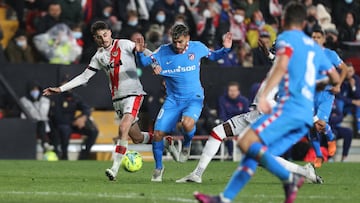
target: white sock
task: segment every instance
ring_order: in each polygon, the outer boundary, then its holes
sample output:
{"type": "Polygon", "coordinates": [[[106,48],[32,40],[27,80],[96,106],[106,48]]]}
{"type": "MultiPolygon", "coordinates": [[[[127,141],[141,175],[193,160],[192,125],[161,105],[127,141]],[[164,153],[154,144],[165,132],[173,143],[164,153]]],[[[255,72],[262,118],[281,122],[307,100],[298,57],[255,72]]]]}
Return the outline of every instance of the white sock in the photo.
{"type": "Polygon", "coordinates": [[[141,132],[141,133],[143,136],[143,141],[140,143],[144,144],[148,144],[151,143],[153,135],[152,137],[152,134],[151,134],[147,132],[141,132]]]}
{"type": "Polygon", "coordinates": [[[128,141],[126,140],[118,140],[116,146],[114,150],[113,159],[113,164],[111,168],[115,173],[117,173],[122,161],[122,159],[126,152],[128,148],[128,141]]]}
{"type": "Polygon", "coordinates": [[[221,144],[221,141],[218,140],[211,136],[210,136],[206,143],[201,156],[199,162],[197,166],[193,172],[194,173],[200,177],[202,177],[202,175],[205,170],[210,162],[217,152],[221,144]]]}
{"type": "MultiPolygon", "coordinates": [[[[313,179],[306,169],[304,167],[294,163],[286,160],[286,159],[276,156],[278,157],[275,157],[278,162],[288,170],[293,173],[296,173],[306,177],[307,178],[311,180],[313,179]]],[[[316,180],[316,177],[315,178],[316,180]]]]}

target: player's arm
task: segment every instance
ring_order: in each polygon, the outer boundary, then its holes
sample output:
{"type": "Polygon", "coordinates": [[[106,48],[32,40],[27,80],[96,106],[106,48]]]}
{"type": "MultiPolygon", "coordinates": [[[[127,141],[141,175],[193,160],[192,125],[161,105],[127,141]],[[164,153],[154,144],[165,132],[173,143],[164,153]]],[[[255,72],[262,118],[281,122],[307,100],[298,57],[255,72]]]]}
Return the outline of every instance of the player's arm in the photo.
{"type": "Polygon", "coordinates": [[[84,84],[87,83],[90,78],[94,75],[95,75],[98,70],[89,66],[89,67],[85,69],[82,73],[71,80],[64,84],[59,87],[49,87],[43,90],[43,95],[50,95],[67,91],[76,87],[84,84]]]}
{"type": "Polygon", "coordinates": [[[220,49],[214,51],[210,51],[210,53],[208,57],[211,60],[217,60],[221,58],[225,55],[229,53],[231,49],[232,45],[232,34],[229,32],[227,32],[224,36],[223,43],[223,47],[220,49]]]}
{"type": "Polygon", "coordinates": [[[274,64],[264,82],[267,84],[263,86],[263,87],[259,89],[258,95],[258,109],[263,113],[270,113],[272,108],[269,102],[268,103],[267,95],[269,95],[272,90],[277,86],[283,77],[286,73],[287,69],[287,66],[289,62],[289,56],[285,54],[277,55],[277,59],[274,64]]]}
{"type": "Polygon", "coordinates": [[[162,69],[160,65],[156,59],[155,58],[153,54],[148,55],[143,52],[146,52],[146,48],[144,39],[141,35],[141,37],[138,37],[135,42],[135,50],[140,61],[143,66],[147,66],[151,65],[152,69],[153,67],[153,72],[157,75],[161,73],[162,69]]]}
{"type": "Polygon", "coordinates": [[[339,93],[340,91],[341,85],[342,83],[345,79],[347,75],[348,68],[346,64],[343,61],[338,67],[341,71],[340,75],[340,79],[339,83],[335,86],[332,87],[331,91],[335,94],[339,93]]]}

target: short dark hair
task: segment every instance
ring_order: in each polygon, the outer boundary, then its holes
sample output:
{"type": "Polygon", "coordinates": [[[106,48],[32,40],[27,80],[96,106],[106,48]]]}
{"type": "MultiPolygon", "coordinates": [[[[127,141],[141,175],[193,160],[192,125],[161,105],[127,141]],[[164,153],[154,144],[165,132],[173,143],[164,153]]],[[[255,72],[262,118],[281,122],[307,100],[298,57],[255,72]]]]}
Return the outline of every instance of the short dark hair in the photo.
{"type": "Polygon", "coordinates": [[[106,23],[103,21],[96,21],[96,22],[92,24],[91,29],[91,34],[94,35],[95,35],[98,30],[103,30],[107,29],[110,30],[110,26],[106,23]]]}
{"type": "Polygon", "coordinates": [[[315,33],[313,32],[318,33],[319,33],[323,36],[325,36],[325,32],[324,31],[321,27],[322,26],[316,25],[313,27],[312,33],[315,33]]]}
{"type": "Polygon", "coordinates": [[[284,16],[283,17],[285,25],[286,26],[292,25],[293,24],[298,25],[302,25],[302,23],[306,20],[307,16],[307,14],[305,6],[302,4],[294,1],[289,3],[288,3],[285,8],[284,16]]]}
{"type": "Polygon", "coordinates": [[[171,31],[171,35],[172,39],[177,39],[181,36],[188,36],[189,34],[189,28],[184,24],[176,24],[172,27],[171,31]]]}

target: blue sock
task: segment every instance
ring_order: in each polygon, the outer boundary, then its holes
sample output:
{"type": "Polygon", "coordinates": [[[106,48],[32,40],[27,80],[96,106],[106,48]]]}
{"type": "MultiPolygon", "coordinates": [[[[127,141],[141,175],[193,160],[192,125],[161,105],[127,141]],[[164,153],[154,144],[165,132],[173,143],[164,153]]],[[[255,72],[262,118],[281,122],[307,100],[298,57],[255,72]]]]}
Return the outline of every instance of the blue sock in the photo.
{"type": "Polygon", "coordinates": [[[242,189],[247,183],[255,172],[258,164],[256,160],[250,157],[246,156],[242,159],[242,160],[239,166],[233,174],[225,189],[223,193],[224,197],[229,199],[232,201],[234,200],[236,196],[242,189]]]}
{"type": "Polygon", "coordinates": [[[189,147],[191,143],[191,141],[196,131],[196,127],[194,125],[194,128],[189,132],[183,132],[184,136],[183,147],[189,147]]]}
{"type": "Polygon", "coordinates": [[[152,145],[153,149],[153,154],[155,161],[155,168],[157,169],[161,169],[163,168],[162,161],[162,157],[164,148],[164,144],[163,140],[159,141],[153,141],[152,145]]]}
{"type": "Polygon", "coordinates": [[[335,136],[332,131],[331,127],[327,124],[326,125],[325,130],[325,134],[327,138],[327,141],[331,141],[335,140],[335,136]]]}
{"type": "Polygon", "coordinates": [[[290,174],[290,172],[283,167],[274,157],[269,151],[268,153],[267,147],[258,142],[254,142],[249,148],[247,154],[255,159],[258,160],[259,164],[263,166],[265,168],[270,172],[276,176],[281,180],[286,182],[289,178],[290,174]]]}

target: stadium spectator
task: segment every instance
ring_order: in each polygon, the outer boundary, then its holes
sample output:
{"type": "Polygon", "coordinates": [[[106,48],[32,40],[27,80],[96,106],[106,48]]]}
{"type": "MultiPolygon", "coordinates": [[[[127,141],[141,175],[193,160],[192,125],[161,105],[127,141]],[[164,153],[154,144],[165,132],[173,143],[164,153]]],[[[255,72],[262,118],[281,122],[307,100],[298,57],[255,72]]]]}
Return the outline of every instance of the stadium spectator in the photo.
{"type": "Polygon", "coordinates": [[[83,12],[81,4],[81,0],[62,0],[60,1],[59,1],[61,8],[61,13],[60,17],[64,23],[68,25],[70,27],[72,27],[73,24],[82,24],[83,22],[83,12]]]}
{"type": "MultiPolygon", "coordinates": [[[[50,99],[46,97],[41,95],[42,89],[38,82],[34,81],[30,81],[26,86],[26,95],[20,98],[20,101],[24,107],[28,112],[32,118],[28,118],[33,119],[36,123],[36,132],[37,136],[41,141],[41,145],[43,148],[43,152],[54,150],[54,146],[52,145],[52,141],[49,136],[51,131],[49,121],[50,99]]],[[[26,118],[26,115],[23,113],[21,113],[21,118],[26,118]]]]}
{"type": "Polygon", "coordinates": [[[132,11],[128,11],[128,18],[126,22],[122,24],[122,28],[118,36],[120,38],[130,39],[131,35],[136,32],[140,32],[143,35],[145,35],[146,27],[147,26],[143,21],[139,21],[138,15],[136,11],[130,10],[132,11]]]}
{"type": "Polygon", "coordinates": [[[353,136],[353,130],[350,128],[341,126],[341,123],[343,120],[344,115],[341,108],[339,108],[339,103],[337,98],[335,98],[335,100],[333,104],[331,113],[329,121],[329,123],[335,135],[337,140],[339,139],[343,139],[343,146],[341,160],[342,162],[345,161],[349,153],[353,136]]]}
{"type": "MultiPolygon", "coordinates": [[[[43,92],[44,95],[50,95],[65,92],[81,85],[85,84],[100,70],[104,70],[108,76],[109,86],[111,93],[111,97],[115,111],[120,120],[118,134],[116,138],[116,146],[114,150],[112,167],[105,171],[106,175],[110,181],[115,180],[122,160],[128,148],[128,142],[129,136],[134,143],[151,143],[153,135],[146,132],[141,132],[138,123],[138,115],[145,93],[138,77],[134,51],[135,43],[129,40],[123,39],[114,39],[109,25],[103,21],[96,21],[91,28],[91,34],[99,47],[86,69],[80,74],[68,82],[58,87],[52,87],[46,88],[43,92]]],[[[152,68],[155,72],[159,71],[159,67],[152,68]]]]}
{"type": "MultiPolygon", "coordinates": [[[[226,121],[236,115],[247,113],[249,110],[249,101],[246,97],[241,95],[240,86],[238,82],[232,81],[230,82],[229,82],[227,86],[224,94],[219,97],[218,102],[218,115],[219,119],[223,122],[226,121]]],[[[228,152],[229,158],[231,158],[232,160],[233,152],[233,140],[227,140],[225,142],[228,152]]]]}
{"type": "Polygon", "coordinates": [[[136,49],[143,65],[148,65],[155,61],[161,66],[162,71],[158,73],[164,76],[166,87],[166,98],[155,124],[153,146],[153,150],[155,161],[155,167],[151,181],[158,182],[162,182],[162,178],[164,170],[162,162],[162,158],[164,147],[163,138],[176,127],[177,122],[181,119],[181,130],[184,137],[181,152],[175,151],[170,151],[177,161],[183,162],[187,161],[190,151],[191,142],[196,130],[195,122],[199,119],[203,105],[204,94],[200,79],[200,59],[207,56],[210,60],[216,60],[227,54],[230,50],[232,43],[231,33],[226,34],[223,44],[224,48],[213,51],[200,42],[190,41],[189,28],[183,24],[176,24],[171,28],[172,43],[161,46],[159,50],[150,56],[146,56],[142,53],[146,46],[142,37],[136,44],[136,49]],[[172,68],[177,67],[178,71],[172,68]]]}
{"type": "MultiPolygon", "coordinates": [[[[304,177],[296,173],[291,172],[275,160],[274,155],[278,155],[283,153],[292,145],[303,136],[312,124],[312,118],[311,113],[313,104],[313,100],[304,94],[294,94],[298,87],[291,85],[294,77],[300,80],[310,88],[311,94],[314,94],[315,88],[315,84],[306,82],[308,78],[304,76],[306,65],[300,65],[301,63],[293,61],[295,56],[299,60],[297,56],[303,58],[300,60],[306,60],[308,51],[314,51],[321,56],[314,58],[316,65],[312,71],[329,71],[330,76],[336,84],[339,79],[337,72],[333,71],[330,63],[324,59],[322,49],[316,46],[308,45],[302,39],[307,37],[302,31],[303,24],[306,19],[306,11],[302,4],[296,3],[289,3],[285,9],[283,17],[285,30],[278,38],[277,56],[273,68],[266,77],[265,81],[267,85],[259,91],[259,97],[257,109],[264,114],[248,128],[243,132],[243,137],[237,140],[239,146],[245,156],[233,174],[223,192],[216,196],[211,196],[199,193],[194,194],[195,198],[201,202],[205,203],[210,202],[232,202],[238,193],[242,191],[255,172],[259,164],[281,180],[283,184],[285,193],[285,202],[293,202],[295,201],[298,190],[304,182],[304,177]],[[280,101],[284,101],[272,108],[269,102],[266,98],[270,92],[279,83],[279,89],[280,101]],[[298,116],[294,112],[307,112],[298,116]],[[301,77],[298,71],[302,72],[301,77]]],[[[316,74],[315,72],[311,80],[315,80],[316,74]]],[[[308,41],[313,41],[308,38],[308,41]]]]}
{"type": "Polygon", "coordinates": [[[270,41],[272,45],[276,38],[276,34],[277,34],[271,25],[267,24],[266,23],[260,10],[258,10],[254,12],[250,23],[248,29],[246,36],[246,38],[251,48],[255,48],[258,47],[258,42],[260,37],[260,33],[264,31],[268,32],[270,36],[270,41]]]}
{"type": "Polygon", "coordinates": [[[175,17],[178,13],[179,15],[179,5],[177,1],[178,0],[157,0],[150,11],[150,19],[156,19],[156,16],[159,10],[161,10],[165,11],[165,15],[166,15],[164,24],[167,25],[173,25],[173,24],[175,21],[175,17]]]}
{"type": "Polygon", "coordinates": [[[45,16],[41,16],[36,19],[34,19],[34,24],[36,31],[37,35],[38,34],[44,33],[57,24],[62,23],[61,16],[62,11],[61,6],[59,2],[55,0],[56,1],[50,1],[47,8],[47,12],[45,16]]]}
{"type": "MultiPolygon", "coordinates": [[[[91,109],[89,105],[84,102],[82,98],[78,95],[71,91],[65,91],[58,95],[51,97],[50,118],[52,125],[54,131],[59,135],[61,147],[60,160],[68,160],[68,148],[72,133],[76,133],[87,136],[82,144],[80,153],[78,158],[79,160],[86,159],[90,159],[90,152],[91,148],[95,142],[98,135],[98,130],[95,124],[91,118],[91,109]]],[[[68,81],[68,76],[63,76],[61,84],[63,84],[68,81]]]]}
{"type": "Polygon", "coordinates": [[[358,136],[360,133],[359,128],[360,130],[360,77],[356,74],[355,73],[354,68],[352,64],[348,64],[347,68],[348,66],[347,76],[342,85],[340,93],[336,95],[338,99],[337,101],[339,105],[340,111],[342,111],[345,116],[349,114],[354,116],[355,121],[355,129],[357,133],[358,136]]]}
{"type": "Polygon", "coordinates": [[[25,31],[21,29],[18,29],[15,34],[14,36],[9,42],[5,50],[5,52],[8,62],[13,63],[34,63],[36,62],[35,58],[35,54],[32,48],[29,43],[28,38],[25,31]]]}
{"type": "Polygon", "coordinates": [[[229,14],[229,28],[226,30],[228,30],[232,33],[233,37],[233,44],[234,48],[236,48],[240,47],[242,43],[246,42],[247,24],[246,26],[245,19],[245,9],[242,7],[235,7],[229,14]]]}
{"type": "Polygon", "coordinates": [[[128,18],[128,11],[132,10],[137,12],[139,21],[148,22],[150,18],[149,10],[146,4],[149,0],[124,0],[122,1],[113,1],[113,13],[117,18],[119,20],[122,22],[126,22],[128,18]]]}
{"type": "MultiPolygon", "coordinates": [[[[272,63],[273,62],[269,60],[268,56],[266,56],[264,55],[264,51],[262,51],[260,47],[256,47],[258,48],[253,48],[251,52],[252,52],[253,60],[253,66],[256,67],[266,67],[266,69],[269,69],[271,67],[272,63]]],[[[265,49],[270,50],[270,49],[272,46],[271,42],[270,41],[270,35],[266,31],[262,31],[261,33],[260,31],[260,36],[259,40],[260,40],[263,42],[264,46],[265,49]]]]}
{"type": "Polygon", "coordinates": [[[339,28],[339,39],[341,42],[345,42],[346,41],[351,42],[356,40],[356,34],[358,25],[357,23],[357,19],[355,18],[355,14],[352,12],[347,12],[344,17],[342,25],[339,28]]]}
{"type": "Polygon", "coordinates": [[[355,16],[354,19],[359,19],[360,9],[360,3],[356,0],[338,0],[336,1],[332,1],[332,4],[331,13],[333,21],[338,28],[341,27],[344,22],[345,16],[348,12],[352,12],[355,16]]]}

